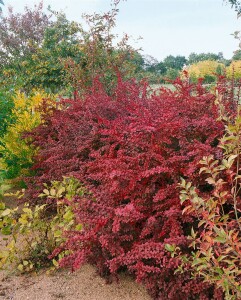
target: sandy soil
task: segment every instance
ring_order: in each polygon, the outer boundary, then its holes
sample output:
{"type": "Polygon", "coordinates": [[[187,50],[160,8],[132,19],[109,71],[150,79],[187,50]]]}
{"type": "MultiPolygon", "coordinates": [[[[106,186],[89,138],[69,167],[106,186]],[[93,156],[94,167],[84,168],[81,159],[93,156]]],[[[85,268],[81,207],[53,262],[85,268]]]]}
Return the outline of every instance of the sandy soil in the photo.
{"type": "Polygon", "coordinates": [[[99,277],[96,273],[94,267],[85,264],[79,271],[72,273],[66,271],[62,271],[52,275],[41,274],[43,275],[20,276],[10,275],[2,271],[0,273],[0,300],[56,300],[60,299],[71,300],[151,300],[151,299],[143,287],[134,282],[133,279],[125,275],[121,275],[119,283],[106,284],[105,280],[99,277]]]}

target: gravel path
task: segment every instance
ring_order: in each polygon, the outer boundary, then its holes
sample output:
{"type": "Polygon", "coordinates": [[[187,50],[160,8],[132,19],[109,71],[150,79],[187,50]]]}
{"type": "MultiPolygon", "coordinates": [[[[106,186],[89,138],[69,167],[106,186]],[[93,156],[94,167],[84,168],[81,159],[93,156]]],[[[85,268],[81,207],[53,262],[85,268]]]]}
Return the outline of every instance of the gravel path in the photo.
{"type": "Polygon", "coordinates": [[[100,278],[96,273],[94,267],[89,265],[85,265],[78,271],[74,273],[70,273],[66,271],[62,271],[52,275],[43,274],[38,276],[34,275],[28,276],[22,276],[6,275],[6,272],[0,271],[0,300],[56,300],[60,299],[69,300],[151,300],[151,299],[143,287],[134,282],[131,278],[125,275],[121,275],[119,283],[106,284],[104,279],[100,278]]]}

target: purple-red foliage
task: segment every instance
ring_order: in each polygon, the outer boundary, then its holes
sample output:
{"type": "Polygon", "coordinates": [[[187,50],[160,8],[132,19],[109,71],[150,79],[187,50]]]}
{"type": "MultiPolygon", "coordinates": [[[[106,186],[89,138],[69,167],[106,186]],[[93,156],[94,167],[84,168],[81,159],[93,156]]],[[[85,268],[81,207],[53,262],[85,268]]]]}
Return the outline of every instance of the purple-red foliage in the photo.
{"type": "MultiPolygon", "coordinates": [[[[179,197],[179,190],[175,187],[182,177],[187,178],[195,183],[198,177],[198,163],[204,155],[214,154],[217,158],[220,154],[217,148],[218,139],[223,133],[223,123],[216,121],[219,112],[214,104],[215,96],[205,90],[200,82],[195,85],[179,79],[174,82],[175,91],[163,88],[148,96],[148,87],[130,82],[119,81],[112,96],[108,96],[97,81],[91,93],[87,94],[83,100],[75,101],[71,100],[63,101],[61,110],[57,110],[46,119],[46,123],[35,130],[33,134],[35,144],[41,148],[34,167],[38,172],[32,187],[32,192],[44,182],[59,179],[64,175],[74,175],[92,191],[91,199],[75,199],[79,204],[76,214],[84,229],[80,232],[70,232],[65,248],[72,250],[72,254],[62,260],[62,265],[71,265],[74,270],[85,262],[95,263],[102,275],[113,274],[124,268],[135,274],[138,281],[143,282],[155,299],[222,299],[222,294],[206,283],[191,279],[191,274],[173,274],[180,262],[177,258],[173,258],[165,248],[165,244],[175,244],[187,251],[188,242],[186,237],[193,221],[191,217],[182,215],[179,197]]],[[[205,191],[205,185],[201,188],[205,191]]]]}

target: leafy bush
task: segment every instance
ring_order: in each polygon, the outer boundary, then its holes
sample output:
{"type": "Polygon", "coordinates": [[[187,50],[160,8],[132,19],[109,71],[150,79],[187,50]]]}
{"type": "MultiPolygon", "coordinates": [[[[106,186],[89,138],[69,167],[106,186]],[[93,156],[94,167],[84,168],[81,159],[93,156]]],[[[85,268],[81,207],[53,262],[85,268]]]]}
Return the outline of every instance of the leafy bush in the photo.
{"type": "Polygon", "coordinates": [[[236,79],[240,79],[241,77],[241,60],[239,60],[235,61],[231,62],[231,63],[226,69],[227,77],[231,79],[234,77],[236,79]]]}
{"type": "MultiPolygon", "coordinates": [[[[47,204],[37,205],[33,208],[27,204],[23,207],[18,207],[13,209],[7,208],[3,202],[0,202],[0,233],[5,236],[5,247],[0,250],[0,269],[14,265],[21,272],[30,272],[44,267],[48,267],[50,271],[58,267],[58,260],[68,253],[62,253],[57,257],[50,259],[49,256],[55,248],[61,245],[66,239],[65,232],[71,229],[76,231],[81,230],[82,226],[77,223],[73,212],[74,206],[72,200],[74,196],[82,196],[87,193],[84,187],[76,179],[64,177],[62,181],[53,181],[50,186],[46,185],[43,193],[38,196],[56,200],[56,205],[54,208],[47,204]]],[[[21,198],[24,194],[19,191],[14,196],[21,198]]],[[[13,194],[5,194],[5,196],[13,196],[13,194]]]]}
{"type": "Polygon", "coordinates": [[[54,255],[67,250],[73,253],[62,260],[61,265],[71,265],[74,270],[85,262],[95,263],[102,275],[113,274],[124,267],[136,275],[137,280],[143,282],[156,300],[167,298],[174,299],[208,299],[212,296],[222,300],[222,296],[217,297],[213,286],[198,279],[190,281],[191,274],[173,274],[181,261],[170,256],[170,252],[165,248],[165,244],[175,244],[188,252],[188,241],[186,236],[193,221],[192,217],[183,216],[177,186],[180,176],[196,181],[199,177],[197,164],[204,155],[213,154],[216,158],[220,153],[216,146],[224,128],[221,121],[216,121],[219,112],[215,104],[215,96],[204,89],[201,84],[190,85],[187,80],[175,80],[175,91],[162,88],[155,94],[148,96],[146,84],[140,85],[130,82],[123,82],[120,78],[112,96],[107,94],[99,82],[95,82],[91,93],[86,95],[83,101],[64,100],[60,110],[55,110],[52,115],[46,119],[44,124],[35,129],[32,134],[34,145],[40,148],[34,167],[38,174],[29,183],[31,199],[34,199],[37,187],[42,188],[42,183],[60,179],[64,175],[77,177],[93,194],[95,201],[86,197],[82,199],[75,198],[77,206],[76,217],[83,226],[83,231],[70,233],[66,245],[55,251],[54,255]]]}
{"type": "Polygon", "coordinates": [[[13,99],[13,107],[11,107],[11,115],[5,117],[3,124],[5,123],[5,132],[0,138],[0,176],[4,178],[14,178],[27,172],[32,163],[32,158],[36,153],[37,149],[28,144],[28,140],[23,138],[24,132],[29,131],[41,123],[41,116],[45,113],[39,109],[43,104],[48,102],[49,105],[55,105],[53,100],[47,99],[48,96],[43,93],[37,92],[27,98],[23,93],[18,93],[13,99]]]}
{"type": "Polygon", "coordinates": [[[180,71],[176,69],[170,68],[168,68],[166,73],[165,76],[166,77],[169,79],[174,80],[178,77],[179,77],[180,73],[180,71]]]}
{"type": "Polygon", "coordinates": [[[239,111],[235,121],[229,119],[226,128],[224,137],[221,140],[220,147],[223,152],[222,157],[217,160],[212,156],[204,157],[201,163],[200,173],[206,174],[206,181],[210,188],[210,192],[205,194],[201,193],[198,189],[189,182],[188,183],[183,179],[181,185],[181,200],[185,205],[183,212],[186,215],[194,215],[199,221],[197,228],[193,229],[190,237],[191,243],[192,256],[181,256],[183,261],[192,266],[194,276],[203,277],[208,283],[213,283],[225,293],[225,299],[230,300],[241,299],[241,219],[240,215],[241,211],[240,176],[240,160],[241,146],[240,142],[241,124],[241,117],[239,111]]]}
{"type": "Polygon", "coordinates": [[[13,100],[9,93],[7,93],[4,91],[0,91],[0,108],[1,106],[0,115],[0,125],[1,123],[0,132],[0,138],[2,138],[6,132],[8,125],[10,125],[14,120],[12,113],[12,110],[14,106],[13,100]]]}
{"type": "Polygon", "coordinates": [[[201,61],[191,65],[187,68],[189,74],[192,81],[196,82],[198,79],[199,78],[204,78],[204,82],[207,83],[211,83],[215,81],[217,77],[215,74],[221,75],[223,74],[225,70],[225,66],[223,64],[216,61],[210,60],[204,60],[206,61],[201,61]]]}

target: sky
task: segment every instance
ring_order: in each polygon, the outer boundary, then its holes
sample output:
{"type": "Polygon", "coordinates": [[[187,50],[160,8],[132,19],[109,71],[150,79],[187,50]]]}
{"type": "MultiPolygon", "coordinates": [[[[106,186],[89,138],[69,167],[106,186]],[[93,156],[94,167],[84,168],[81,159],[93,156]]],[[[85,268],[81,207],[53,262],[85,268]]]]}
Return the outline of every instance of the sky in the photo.
{"type": "MultiPolygon", "coordinates": [[[[241,30],[241,18],[237,19],[236,12],[232,9],[230,5],[224,3],[223,0],[127,0],[120,3],[115,32],[121,36],[124,32],[133,37],[131,44],[136,48],[142,48],[142,55],[151,55],[160,61],[169,55],[183,55],[187,57],[192,52],[200,53],[215,52],[213,53],[223,52],[224,57],[228,59],[232,57],[234,51],[239,48],[239,43],[231,34],[235,31],[241,30]],[[139,36],[142,36],[141,40],[137,41],[139,36]]],[[[111,0],[44,0],[44,7],[50,5],[52,9],[65,12],[69,20],[74,20],[82,23],[82,13],[104,12],[109,10],[111,0]]],[[[5,14],[9,5],[13,6],[16,12],[22,12],[25,5],[32,7],[34,3],[40,3],[36,0],[4,0],[5,5],[2,10],[5,14]]]]}

